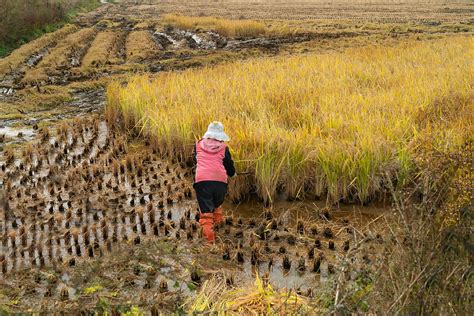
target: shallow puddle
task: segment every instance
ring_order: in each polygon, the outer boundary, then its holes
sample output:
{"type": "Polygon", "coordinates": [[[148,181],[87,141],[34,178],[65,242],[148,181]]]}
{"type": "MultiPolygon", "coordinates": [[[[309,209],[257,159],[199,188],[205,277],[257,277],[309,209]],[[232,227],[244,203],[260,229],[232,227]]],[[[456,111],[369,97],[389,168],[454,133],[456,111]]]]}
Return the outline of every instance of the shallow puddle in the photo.
{"type": "Polygon", "coordinates": [[[0,127],[0,138],[3,134],[4,138],[5,136],[4,143],[13,142],[22,142],[29,141],[33,139],[36,133],[33,128],[19,127],[4,126],[0,127]]]}
{"type": "Polygon", "coordinates": [[[237,284],[247,284],[254,281],[257,275],[278,288],[291,288],[307,294],[311,292],[333,275],[338,261],[356,241],[364,236],[357,231],[387,211],[381,204],[365,207],[354,205],[343,205],[339,208],[327,208],[323,202],[295,202],[279,201],[270,209],[259,203],[224,204],[224,224],[216,226],[216,245],[209,248],[201,237],[190,171],[182,166],[160,158],[145,147],[128,152],[126,140],[110,132],[105,122],[97,120],[75,121],[65,129],[57,127],[54,137],[25,128],[2,127],[8,138],[22,132],[22,138],[34,138],[35,150],[9,163],[2,161],[0,173],[8,185],[9,206],[12,211],[1,218],[0,276],[10,279],[29,271],[45,271],[56,270],[54,278],[61,276],[61,281],[53,284],[41,280],[31,285],[35,293],[30,296],[32,300],[76,302],[87,298],[93,306],[97,302],[90,296],[84,296],[84,287],[95,279],[110,291],[119,292],[123,300],[136,300],[148,291],[161,293],[167,297],[194,295],[200,284],[193,284],[191,269],[200,269],[202,281],[218,274],[227,277],[237,284]],[[85,269],[102,267],[98,270],[86,273],[85,269]],[[112,263],[115,268],[103,267],[112,263]]]}

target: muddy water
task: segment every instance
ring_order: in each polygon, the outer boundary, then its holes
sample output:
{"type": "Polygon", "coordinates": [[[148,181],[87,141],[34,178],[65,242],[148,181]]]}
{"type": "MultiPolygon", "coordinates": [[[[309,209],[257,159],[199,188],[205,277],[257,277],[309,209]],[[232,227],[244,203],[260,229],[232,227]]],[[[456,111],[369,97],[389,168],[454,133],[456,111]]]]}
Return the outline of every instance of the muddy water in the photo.
{"type": "Polygon", "coordinates": [[[71,112],[75,111],[76,112],[84,113],[88,113],[101,110],[105,104],[105,89],[101,88],[99,89],[80,91],[80,90],[73,92],[73,100],[65,105],[71,108],[71,112]]]}
{"type": "Polygon", "coordinates": [[[36,132],[33,128],[21,127],[0,126],[0,137],[2,140],[0,143],[0,147],[2,143],[19,143],[28,141],[32,140],[35,136],[36,132]]]}
{"type": "MultiPolygon", "coordinates": [[[[361,224],[367,223],[384,213],[390,208],[389,201],[373,203],[367,206],[363,206],[356,204],[341,204],[336,207],[327,207],[326,203],[322,201],[291,202],[279,199],[270,209],[279,216],[284,216],[289,222],[294,223],[301,217],[305,219],[315,220],[320,218],[320,215],[326,211],[328,211],[333,219],[340,221],[346,219],[361,224]]],[[[254,201],[237,204],[233,204],[229,202],[225,202],[224,207],[235,215],[246,218],[255,217],[260,217],[264,215],[264,210],[268,209],[261,205],[259,202],[254,201]]]]}
{"type": "MultiPolygon", "coordinates": [[[[217,249],[211,254],[206,255],[204,260],[195,259],[205,269],[212,271],[222,271],[225,275],[234,277],[236,283],[245,284],[253,282],[258,274],[260,278],[268,279],[274,287],[295,289],[305,293],[309,290],[316,291],[318,286],[330,279],[338,260],[346,254],[342,250],[345,242],[350,241],[361,240],[362,236],[354,236],[355,232],[348,233],[347,229],[363,230],[371,223],[377,220],[387,212],[390,208],[378,203],[370,206],[346,205],[332,209],[326,208],[324,203],[318,202],[302,202],[296,203],[281,201],[274,205],[271,211],[272,220],[276,220],[279,226],[275,229],[269,229],[268,238],[262,240],[258,236],[258,228],[262,225],[268,226],[269,222],[267,218],[269,209],[256,202],[249,202],[236,205],[229,203],[224,204],[224,212],[227,217],[232,217],[233,221],[231,225],[227,224],[217,229],[217,249]],[[314,249],[314,258],[324,257],[317,272],[313,271],[314,267],[314,259],[308,255],[308,249],[312,248],[317,238],[322,245],[314,249]],[[285,256],[289,258],[292,266],[287,269],[283,268],[283,260],[285,256]],[[297,233],[297,224],[301,221],[305,222],[304,232],[297,233]],[[252,249],[257,249],[258,255],[257,262],[252,262],[252,249]],[[334,235],[333,237],[326,237],[323,232],[326,228],[330,228],[334,235]],[[237,250],[240,246],[243,257],[243,262],[239,263],[237,256],[237,250]],[[230,260],[224,259],[224,253],[227,245],[230,260]],[[331,241],[335,244],[335,250],[331,250],[327,247],[331,241]],[[318,231],[315,236],[311,232],[313,227],[318,231]],[[295,240],[290,244],[288,240],[293,236],[295,240]],[[303,267],[299,264],[303,258],[303,267]],[[242,237],[237,237],[240,231],[242,237]]],[[[172,208],[172,219],[177,222],[187,209],[196,209],[195,201],[190,200],[183,205],[177,205],[172,208]]],[[[204,254],[208,251],[204,246],[204,254]]]]}
{"type": "Polygon", "coordinates": [[[97,88],[99,89],[71,91],[72,100],[64,104],[60,111],[55,111],[46,117],[42,111],[30,113],[24,118],[16,119],[3,119],[0,124],[0,136],[5,135],[4,143],[20,143],[32,140],[36,132],[32,127],[40,122],[54,122],[60,120],[78,117],[83,117],[102,111],[106,101],[104,88],[97,88]],[[19,132],[21,137],[17,137],[19,132]]]}
{"type": "MultiPolygon", "coordinates": [[[[192,269],[202,270],[202,281],[217,275],[222,275],[232,278],[237,286],[254,282],[257,274],[277,288],[291,288],[307,293],[333,277],[335,267],[346,254],[345,243],[351,246],[363,237],[364,227],[386,211],[382,204],[363,208],[357,205],[326,208],[322,202],[294,202],[278,201],[270,210],[255,202],[224,205],[225,220],[223,225],[216,227],[217,241],[214,247],[207,246],[200,237],[197,205],[192,189],[190,171],[176,163],[161,159],[142,144],[126,143],[122,135],[111,132],[103,121],[96,119],[74,120],[66,129],[58,127],[50,136],[36,135],[27,127],[23,132],[34,140],[35,150],[30,156],[16,157],[14,163],[6,164],[0,152],[0,176],[9,183],[5,186],[11,212],[0,211],[0,305],[3,295],[11,300],[21,296],[23,306],[28,306],[40,301],[47,305],[63,299],[66,305],[86,300],[86,306],[97,306],[93,297],[84,294],[85,289],[96,283],[119,296],[120,300],[153,304],[145,299],[159,292],[171,299],[195,294],[200,285],[190,286],[192,269]],[[14,291],[21,278],[35,293],[25,297],[14,291]],[[6,293],[1,291],[8,286],[13,286],[6,293]],[[39,276],[30,272],[39,270],[39,276]]],[[[4,132],[17,137],[19,129],[2,127],[4,132]]],[[[90,98],[97,97],[91,92],[90,98]]]]}
{"type": "MultiPolygon", "coordinates": [[[[257,202],[248,202],[237,205],[229,203],[224,204],[225,213],[228,215],[232,214],[235,222],[237,217],[245,220],[243,222],[255,220],[255,228],[246,228],[252,230],[258,227],[260,222],[269,223],[263,219],[270,213],[282,228],[277,229],[275,234],[271,235],[261,251],[261,262],[257,265],[253,265],[249,257],[237,268],[238,281],[249,282],[255,279],[257,272],[260,277],[267,276],[271,284],[279,288],[290,288],[300,290],[304,292],[310,289],[314,290],[317,285],[328,280],[331,274],[329,265],[335,265],[339,257],[345,255],[341,250],[345,241],[354,240],[353,234],[347,233],[347,229],[363,230],[370,224],[378,220],[390,209],[381,203],[368,206],[352,205],[341,205],[337,208],[327,208],[324,202],[309,201],[305,202],[296,202],[278,201],[271,209],[265,208],[257,202]],[[321,261],[320,270],[317,274],[313,272],[313,260],[308,257],[308,249],[312,247],[316,239],[320,240],[322,247],[314,249],[316,257],[321,254],[326,259],[321,261]],[[289,256],[291,263],[291,268],[287,270],[282,267],[283,256],[289,256]],[[297,223],[303,222],[305,227],[303,234],[293,234],[298,230],[297,223]],[[324,228],[330,228],[335,236],[328,238],[323,235],[324,228]],[[289,245],[287,241],[288,236],[296,236],[296,244],[289,245]],[[329,250],[327,245],[330,241],[334,242],[336,250],[329,250]],[[298,264],[303,256],[305,268],[300,270],[298,264]],[[314,236],[310,232],[311,228],[316,228],[319,232],[314,236]],[[282,247],[286,249],[283,255],[280,250],[282,247]],[[275,241],[277,235],[280,237],[275,241]]],[[[225,234],[220,228],[218,236],[225,242],[231,242],[231,248],[236,247],[231,238],[226,238],[225,234]]]]}

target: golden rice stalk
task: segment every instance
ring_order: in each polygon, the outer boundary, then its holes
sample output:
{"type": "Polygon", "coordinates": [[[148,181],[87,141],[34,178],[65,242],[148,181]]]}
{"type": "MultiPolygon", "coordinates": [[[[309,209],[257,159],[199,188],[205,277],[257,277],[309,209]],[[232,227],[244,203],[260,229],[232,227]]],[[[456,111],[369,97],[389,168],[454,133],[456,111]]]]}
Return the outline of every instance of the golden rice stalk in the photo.
{"type": "Polygon", "coordinates": [[[383,190],[385,181],[405,182],[412,171],[412,153],[431,137],[437,150],[447,151],[462,145],[469,137],[473,113],[472,84],[474,77],[469,49],[474,40],[465,36],[422,42],[406,41],[395,47],[371,47],[354,49],[344,53],[325,55],[311,54],[300,56],[268,58],[189,70],[178,73],[162,73],[152,80],[146,76],[132,76],[125,87],[115,82],[108,87],[107,115],[127,129],[135,129],[151,139],[155,148],[164,155],[182,159],[190,159],[194,142],[201,137],[210,121],[219,120],[223,122],[231,138],[230,147],[238,169],[252,175],[230,181],[231,196],[238,200],[255,190],[265,202],[271,203],[279,192],[284,191],[292,198],[302,198],[306,195],[327,196],[327,202],[348,201],[366,201],[383,190]],[[437,129],[444,132],[433,133],[437,129]]]}
{"type": "Polygon", "coordinates": [[[184,16],[172,14],[168,14],[163,17],[163,21],[167,24],[183,29],[196,31],[197,29],[210,31],[214,31],[226,37],[254,37],[264,35],[267,31],[265,23],[253,20],[231,20],[215,17],[198,17],[184,16]]]}
{"type": "Polygon", "coordinates": [[[280,290],[276,290],[269,284],[265,284],[257,274],[254,285],[249,285],[232,289],[226,289],[225,282],[214,279],[206,280],[196,297],[188,300],[185,304],[189,309],[189,313],[207,313],[221,315],[280,315],[300,313],[304,314],[315,310],[310,308],[308,299],[295,293],[294,291],[284,289],[280,290]]]}
{"type": "Polygon", "coordinates": [[[143,60],[151,58],[157,55],[157,52],[162,49],[157,42],[153,40],[149,31],[145,30],[138,31],[132,31],[128,36],[126,42],[126,56],[128,62],[139,62],[143,60]]]}
{"type": "Polygon", "coordinates": [[[100,66],[117,61],[117,56],[118,54],[116,45],[121,32],[115,31],[109,31],[100,32],[95,38],[90,47],[88,51],[84,57],[81,65],[83,68],[96,67],[100,66]]]}

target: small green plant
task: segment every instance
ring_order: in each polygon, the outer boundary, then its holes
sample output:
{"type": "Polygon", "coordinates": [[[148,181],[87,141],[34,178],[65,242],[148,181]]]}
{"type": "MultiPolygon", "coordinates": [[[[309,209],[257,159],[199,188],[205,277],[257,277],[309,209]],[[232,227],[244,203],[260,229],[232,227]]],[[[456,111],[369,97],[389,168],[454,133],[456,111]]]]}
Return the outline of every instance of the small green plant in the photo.
{"type": "Polygon", "coordinates": [[[130,310],[123,313],[124,316],[141,316],[145,314],[141,311],[140,310],[138,306],[132,305],[134,306],[131,306],[130,310]]]}
{"type": "Polygon", "coordinates": [[[102,286],[98,284],[94,284],[94,285],[88,287],[83,290],[84,294],[89,295],[90,295],[102,290],[103,288],[102,286]]]}

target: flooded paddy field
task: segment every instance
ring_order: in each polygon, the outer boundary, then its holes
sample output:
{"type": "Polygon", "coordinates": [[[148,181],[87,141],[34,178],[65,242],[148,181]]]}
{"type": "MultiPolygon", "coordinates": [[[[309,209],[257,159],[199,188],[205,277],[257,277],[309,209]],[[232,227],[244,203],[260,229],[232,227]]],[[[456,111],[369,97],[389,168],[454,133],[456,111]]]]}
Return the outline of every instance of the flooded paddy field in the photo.
{"type": "MultiPolygon", "coordinates": [[[[253,285],[262,280],[267,295],[268,285],[307,303],[309,309],[299,314],[313,314],[322,307],[351,303],[366,312],[364,296],[372,291],[372,275],[394,273],[384,265],[390,248],[417,249],[417,242],[409,233],[393,228],[394,216],[402,208],[388,189],[365,203],[334,203],[323,196],[300,199],[281,194],[265,206],[253,191],[246,199],[227,199],[224,205],[224,222],[216,228],[216,243],[209,247],[203,241],[193,183],[193,171],[190,162],[169,157],[156,149],[151,138],[134,129],[125,130],[107,120],[104,111],[108,101],[107,86],[114,81],[125,87],[131,74],[146,74],[151,80],[158,75],[237,61],[314,53],[326,55],[359,47],[393,46],[403,41],[427,41],[457,35],[471,36],[474,29],[472,18],[473,6],[467,3],[435,4],[429,9],[409,4],[352,4],[349,9],[338,4],[317,3],[269,4],[265,1],[231,1],[227,4],[171,1],[116,1],[79,16],[69,25],[29,43],[0,61],[0,313],[120,314],[142,312],[146,314],[200,312],[210,307],[196,307],[191,303],[214,285],[227,294],[242,288],[253,292],[253,285]],[[237,35],[219,29],[220,20],[259,21],[255,35],[237,35]],[[347,287],[355,294],[341,298],[347,287]]],[[[404,289],[394,286],[399,296],[405,298],[404,289]]],[[[418,193],[417,199],[422,200],[427,197],[418,193]]]]}
{"type": "MultiPolygon", "coordinates": [[[[267,278],[274,286],[292,288],[307,296],[334,274],[340,257],[357,249],[357,271],[376,258],[376,251],[385,239],[373,224],[387,208],[361,208],[357,206],[332,209],[324,207],[322,203],[301,203],[277,202],[272,208],[265,208],[259,203],[225,204],[225,222],[217,228],[217,242],[212,248],[202,243],[190,169],[182,165],[164,160],[141,143],[110,131],[98,116],[59,124],[55,129],[46,127],[35,130],[18,130],[26,144],[21,150],[10,149],[3,151],[1,158],[2,200],[4,211],[1,223],[1,246],[2,306],[11,311],[77,311],[93,309],[102,301],[118,308],[117,302],[131,302],[146,309],[158,301],[162,308],[175,309],[177,300],[194,294],[200,283],[212,275],[220,275],[231,285],[252,282],[257,274],[267,278]],[[28,308],[33,303],[38,309],[28,308]]],[[[6,140],[19,138],[9,133],[6,140]]]]}

